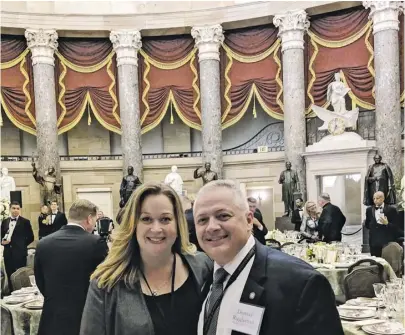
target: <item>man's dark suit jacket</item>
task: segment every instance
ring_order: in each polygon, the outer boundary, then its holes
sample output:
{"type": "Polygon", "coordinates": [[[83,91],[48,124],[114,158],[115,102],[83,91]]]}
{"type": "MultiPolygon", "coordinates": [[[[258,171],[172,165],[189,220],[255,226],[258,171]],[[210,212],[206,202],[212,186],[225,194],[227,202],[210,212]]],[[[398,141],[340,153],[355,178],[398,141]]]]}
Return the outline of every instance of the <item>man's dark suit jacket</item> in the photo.
{"type": "Polygon", "coordinates": [[[201,247],[199,246],[198,239],[197,239],[195,226],[193,214],[193,208],[188,208],[190,209],[185,210],[185,215],[188,226],[189,237],[189,241],[195,245],[196,245],[198,251],[202,251],[201,247]]]}
{"type": "MultiPolygon", "coordinates": [[[[4,250],[3,253],[6,271],[9,278],[10,278],[12,273],[14,273],[18,269],[26,266],[27,262],[27,248],[29,244],[33,242],[34,236],[31,224],[29,220],[21,216],[19,216],[15,226],[11,240],[9,244],[4,246],[4,250]]],[[[7,233],[9,229],[10,219],[12,218],[8,218],[3,221],[1,227],[1,239],[3,239],[7,233]]]]}
{"type": "Polygon", "coordinates": [[[79,334],[82,313],[86,299],[91,274],[104,259],[107,254],[108,249],[105,241],[101,240],[99,236],[91,234],[78,226],[66,225],[56,232],[40,240],[36,249],[34,269],[37,286],[43,295],[45,300],[39,327],[38,335],[72,335],[79,334]]]}
{"type": "Polygon", "coordinates": [[[268,230],[263,221],[263,218],[260,210],[256,209],[255,213],[254,214],[254,218],[255,218],[260,222],[263,227],[263,230],[259,230],[254,224],[253,227],[253,235],[258,241],[264,245],[266,245],[265,236],[267,235],[268,231],[268,230]]]}
{"type": "Polygon", "coordinates": [[[300,231],[300,229],[302,222],[302,218],[301,218],[299,209],[297,208],[298,209],[294,209],[292,213],[291,222],[292,223],[294,224],[294,230],[296,231],[300,231]]]}
{"type": "MultiPolygon", "coordinates": [[[[265,247],[256,241],[256,253],[252,268],[243,290],[240,302],[265,308],[260,334],[261,335],[344,335],[342,325],[335,304],[335,297],[329,282],[325,277],[302,260],[288,255],[280,251],[265,247]]],[[[212,280],[212,275],[203,288],[203,294],[208,294],[212,280]]],[[[231,335],[236,335],[241,333],[233,331],[231,335]]],[[[220,306],[228,309],[233,306],[220,306]]]]}
{"type": "MultiPolygon", "coordinates": [[[[65,225],[67,225],[67,219],[65,215],[65,213],[58,211],[51,226],[52,228],[52,233],[57,231],[60,229],[65,225]]],[[[51,216],[50,219],[51,221],[51,216]]],[[[50,215],[52,215],[51,213],[50,215]]]]}
{"type": "Polygon", "coordinates": [[[385,203],[383,211],[388,220],[388,225],[384,225],[378,224],[375,218],[375,207],[371,206],[366,209],[366,217],[365,224],[366,228],[370,230],[369,237],[369,243],[371,247],[382,247],[386,245],[390,242],[395,242],[401,235],[402,231],[399,223],[398,222],[398,216],[396,208],[394,206],[386,205],[385,203]]]}
{"type": "Polygon", "coordinates": [[[344,215],[341,211],[340,208],[330,203],[328,203],[323,206],[323,209],[320,217],[318,223],[321,238],[323,237],[323,242],[341,241],[342,237],[341,231],[346,221],[346,217],[344,215]]]}

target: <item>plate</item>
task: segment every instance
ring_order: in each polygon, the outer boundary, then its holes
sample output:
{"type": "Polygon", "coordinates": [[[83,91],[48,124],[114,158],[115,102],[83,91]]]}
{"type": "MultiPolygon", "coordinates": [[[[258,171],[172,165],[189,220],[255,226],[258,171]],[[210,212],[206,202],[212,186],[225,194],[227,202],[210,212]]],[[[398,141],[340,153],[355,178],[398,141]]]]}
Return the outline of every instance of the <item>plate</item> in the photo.
{"type": "MultiPolygon", "coordinates": [[[[345,304],[352,306],[356,306],[373,307],[377,307],[377,302],[379,301],[375,298],[369,298],[359,297],[359,298],[347,300],[345,304]]],[[[384,305],[382,301],[380,301],[379,306],[379,307],[383,307],[384,305]]]]}
{"type": "Polygon", "coordinates": [[[342,319],[349,320],[361,320],[375,317],[376,315],[376,311],[374,310],[361,310],[343,309],[339,309],[339,314],[342,319]]]}
{"type": "Polygon", "coordinates": [[[37,290],[33,287],[27,287],[19,290],[13,291],[11,294],[13,295],[20,296],[33,294],[37,292],[37,290]]]}
{"type": "Polygon", "coordinates": [[[386,322],[384,323],[383,323],[372,325],[363,326],[362,329],[365,332],[372,335],[400,335],[405,334],[405,328],[398,322],[386,322]]]}
{"type": "Polygon", "coordinates": [[[22,296],[8,296],[3,299],[3,301],[7,304],[19,304],[25,302],[34,298],[34,296],[32,295],[26,295],[22,296]]]}
{"type": "Polygon", "coordinates": [[[22,307],[29,309],[37,310],[41,310],[43,307],[43,301],[41,300],[33,300],[35,301],[30,301],[23,304],[22,307]]]}

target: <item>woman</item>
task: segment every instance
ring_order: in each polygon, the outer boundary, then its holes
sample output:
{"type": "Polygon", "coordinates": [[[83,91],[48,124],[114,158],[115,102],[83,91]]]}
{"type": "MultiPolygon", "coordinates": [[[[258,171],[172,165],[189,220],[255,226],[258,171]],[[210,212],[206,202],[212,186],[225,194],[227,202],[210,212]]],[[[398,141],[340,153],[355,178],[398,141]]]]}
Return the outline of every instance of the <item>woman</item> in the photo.
{"type": "Polygon", "coordinates": [[[41,213],[38,218],[38,224],[39,230],[38,235],[40,240],[53,232],[53,228],[51,224],[51,218],[49,209],[47,205],[43,205],[41,208],[41,213]]]}
{"type": "Polygon", "coordinates": [[[320,214],[317,210],[317,206],[315,202],[311,201],[307,201],[304,207],[304,212],[300,229],[302,236],[311,240],[316,241],[318,240],[318,235],[319,231],[318,224],[320,214]]]}
{"type": "Polygon", "coordinates": [[[167,185],[158,183],[149,183],[141,186],[134,192],[126,205],[120,226],[115,234],[113,243],[108,256],[93,274],[83,314],[80,334],[85,335],[159,335],[168,334],[191,335],[197,333],[197,323],[203,300],[200,294],[202,285],[211,273],[212,263],[204,253],[195,253],[195,246],[189,243],[187,225],[179,197],[175,191],[167,185]]]}

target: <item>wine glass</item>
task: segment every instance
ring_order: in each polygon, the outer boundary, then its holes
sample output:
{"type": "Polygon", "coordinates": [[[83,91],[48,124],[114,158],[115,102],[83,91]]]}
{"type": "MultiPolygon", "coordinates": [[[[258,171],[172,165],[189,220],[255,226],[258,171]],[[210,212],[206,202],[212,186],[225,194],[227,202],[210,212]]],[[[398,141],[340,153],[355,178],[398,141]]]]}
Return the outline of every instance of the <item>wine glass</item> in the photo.
{"type": "Polygon", "coordinates": [[[373,287],[374,291],[377,298],[377,315],[379,318],[380,314],[380,300],[384,299],[383,298],[385,288],[385,284],[380,283],[376,283],[372,285],[374,286],[373,287]]]}

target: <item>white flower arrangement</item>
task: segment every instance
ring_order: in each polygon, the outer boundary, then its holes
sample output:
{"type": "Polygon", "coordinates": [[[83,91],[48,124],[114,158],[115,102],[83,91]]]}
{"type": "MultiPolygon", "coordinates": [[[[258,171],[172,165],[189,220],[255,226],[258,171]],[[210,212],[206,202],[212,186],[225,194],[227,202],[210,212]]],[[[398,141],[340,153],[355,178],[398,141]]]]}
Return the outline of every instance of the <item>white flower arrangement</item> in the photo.
{"type": "Polygon", "coordinates": [[[0,222],[9,217],[10,215],[10,202],[7,198],[3,198],[0,202],[0,222]]]}

